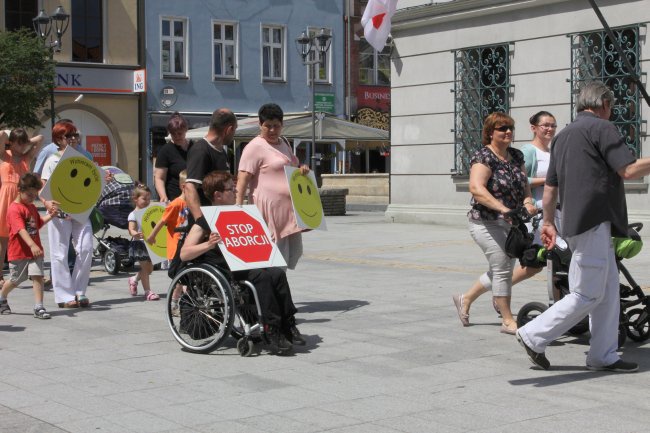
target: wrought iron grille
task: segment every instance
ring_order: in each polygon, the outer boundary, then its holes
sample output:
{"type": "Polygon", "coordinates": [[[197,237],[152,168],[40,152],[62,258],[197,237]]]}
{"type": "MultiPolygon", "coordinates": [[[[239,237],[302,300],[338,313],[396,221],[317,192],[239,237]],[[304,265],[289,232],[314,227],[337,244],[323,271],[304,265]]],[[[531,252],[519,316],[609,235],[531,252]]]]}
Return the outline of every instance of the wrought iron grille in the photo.
{"type": "MultiPolygon", "coordinates": [[[[641,119],[640,106],[640,98],[637,86],[627,72],[623,62],[610,38],[605,31],[597,31],[577,34],[571,36],[571,59],[572,63],[571,88],[572,119],[575,115],[575,106],[580,89],[585,82],[593,80],[601,80],[612,89],[616,99],[612,112],[611,121],[616,125],[629,147],[639,156],[640,152],[641,119]]],[[[630,64],[635,68],[635,74],[640,75],[639,44],[639,26],[612,29],[630,64]]]]}
{"type": "Polygon", "coordinates": [[[510,97],[509,45],[503,44],[470,48],[455,51],[455,114],[454,118],[455,128],[455,175],[467,175],[469,171],[469,163],[471,156],[481,145],[481,134],[483,121],[487,115],[493,112],[508,112],[510,97]]]}

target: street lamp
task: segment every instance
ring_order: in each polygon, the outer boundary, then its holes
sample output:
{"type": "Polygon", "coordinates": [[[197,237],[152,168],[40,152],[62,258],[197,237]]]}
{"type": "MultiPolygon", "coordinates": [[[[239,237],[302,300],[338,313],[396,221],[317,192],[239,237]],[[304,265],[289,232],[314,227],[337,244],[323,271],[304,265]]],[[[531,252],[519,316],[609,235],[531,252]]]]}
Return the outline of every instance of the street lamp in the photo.
{"type": "MultiPolygon", "coordinates": [[[[42,8],[38,15],[32,20],[35,31],[37,35],[43,42],[45,47],[50,48],[50,60],[53,61],[53,57],[54,51],[60,52],[62,44],[62,36],[67,31],[69,23],[70,15],[66,13],[62,6],[58,6],[51,16],[48,16],[42,8]],[[55,34],[51,34],[53,29],[55,34]]],[[[54,126],[55,122],[54,99],[54,87],[52,87],[50,98],[50,103],[51,125],[54,126]]]]}
{"type": "MultiPolygon", "coordinates": [[[[315,131],[315,126],[316,118],[314,101],[315,99],[315,79],[317,75],[316,65],[323,64],[323,58],[330,48],[332,35],[326,33],[325,29],[321,28],[319,33],[311,37],[308,31],[303,31],[300,37],[295,40],[297,51],[301,55],[304,66],[310,66],[311,74],[311,81],[310,79],[311,91],[312,123],[312,153],[315,153],[316,144],[315,131]],[[313,60],[306,60],[313,47],[315,54],[313,60]]],[[[311,162],[311,169],[314,170],[315,163],[314,162],[315,157],[312,155],[311,162]]]]}

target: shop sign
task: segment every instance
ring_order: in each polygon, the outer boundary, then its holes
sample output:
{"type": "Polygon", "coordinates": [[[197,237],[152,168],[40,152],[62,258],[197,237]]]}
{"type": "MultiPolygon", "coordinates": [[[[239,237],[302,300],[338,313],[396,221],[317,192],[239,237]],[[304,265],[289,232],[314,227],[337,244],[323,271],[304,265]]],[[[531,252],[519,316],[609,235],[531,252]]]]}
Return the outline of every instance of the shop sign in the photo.
{"type": "Polygon", "coordinates": [[[364,107],[372,108],[376,111],[390,113],[390,106],[391,94],[390,87],[376,86],[358,86],[357,91],[357,105],[359,108],[364,107]]]}
{"type": "Polygon", "coordinates": [[[324,112],[334,114],[335,112],[335,93],[315,93],[314,98],[314,107],[315,111],[320,112],[324,112]]]}
{"type": "Polygon", "coordinates": [[[55,92],[62,93],[84,93],[107,94],[134,94],[134,69],[102,68],[89,68],[61,66],[57,66],[55,78],[55,92]]]}

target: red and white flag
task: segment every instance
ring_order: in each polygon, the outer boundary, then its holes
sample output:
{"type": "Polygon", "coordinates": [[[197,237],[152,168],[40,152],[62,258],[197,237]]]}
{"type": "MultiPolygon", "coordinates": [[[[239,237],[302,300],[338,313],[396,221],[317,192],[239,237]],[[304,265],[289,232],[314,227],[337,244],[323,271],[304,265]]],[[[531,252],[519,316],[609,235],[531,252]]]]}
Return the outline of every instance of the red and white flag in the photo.
{"type": "Polygon", "coordinates": [[[381,51],[385,45],[391,29],[391,19],[396,10],[397,0],[369,0],[361,20],[361,23],[364,29],[364,35],[369,44],[374,47],[377,51],[381,51]]]}

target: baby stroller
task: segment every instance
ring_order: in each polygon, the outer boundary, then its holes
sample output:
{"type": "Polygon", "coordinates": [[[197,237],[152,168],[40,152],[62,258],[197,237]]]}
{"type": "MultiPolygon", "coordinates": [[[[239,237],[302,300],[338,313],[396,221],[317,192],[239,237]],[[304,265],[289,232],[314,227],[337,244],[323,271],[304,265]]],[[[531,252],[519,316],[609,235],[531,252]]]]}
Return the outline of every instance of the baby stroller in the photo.
{"type": "Polygon", "coordinates": [[[94,257],[102,260],[103,265],[107,273],[115,275],[123,268],[132,268],[133,262],[128,256],[129,239],[121,236],[105,236],[112,225],[121,229],[128,229],[128,216],[133,209],[132,198],[132,191],[135,185],[134,179],[117,167],[108,166],[102,168],[113,175],[112,180],[106,184],[98,201],[96,208],[91,217],[94,236],[98,244],[93,252],[94,257]]]}
{"type": "MultiPolygon", "coordinates": [[[[617,267],[627,283],[621,282],[619,293],[621,299],[620,306],[618,344],[621,348],[628,337],[635,341],[644,341],[650,337],[650,297],[646,296],[622,262],[623,259],[631,258],[641,250],[642,242],[638,232],[643,228],[642,223],[633,223],[628,226],[628,238],[613,238],[615,250],[617,267]]],[[[549,251],[538,245],[532,245],[532,234],[525,233],[526,238],[531,241],[519,256],[522,266],[530,265],[525,258],[535,257],[540,266],[547,266],[547,288],[549,299],[548,306],[539,302],[530,302],[521,307],[517,315],[517,326],[520,327],[532,320],[560,299],[569,293],[568,272],[571,259],[571,252],[565,242],[558,237],[554,248],[549,251]]],[[[589,318],[585,317],[569,330],[569,334],[578,335],[583,334],[589,330],[589,318]]],[[[534,217],[532,221],[534,231],[538,227],[541,217],[534,217]]],[[[527,217],[515,215],[512,220],[525,221],[527,217]]]]}

